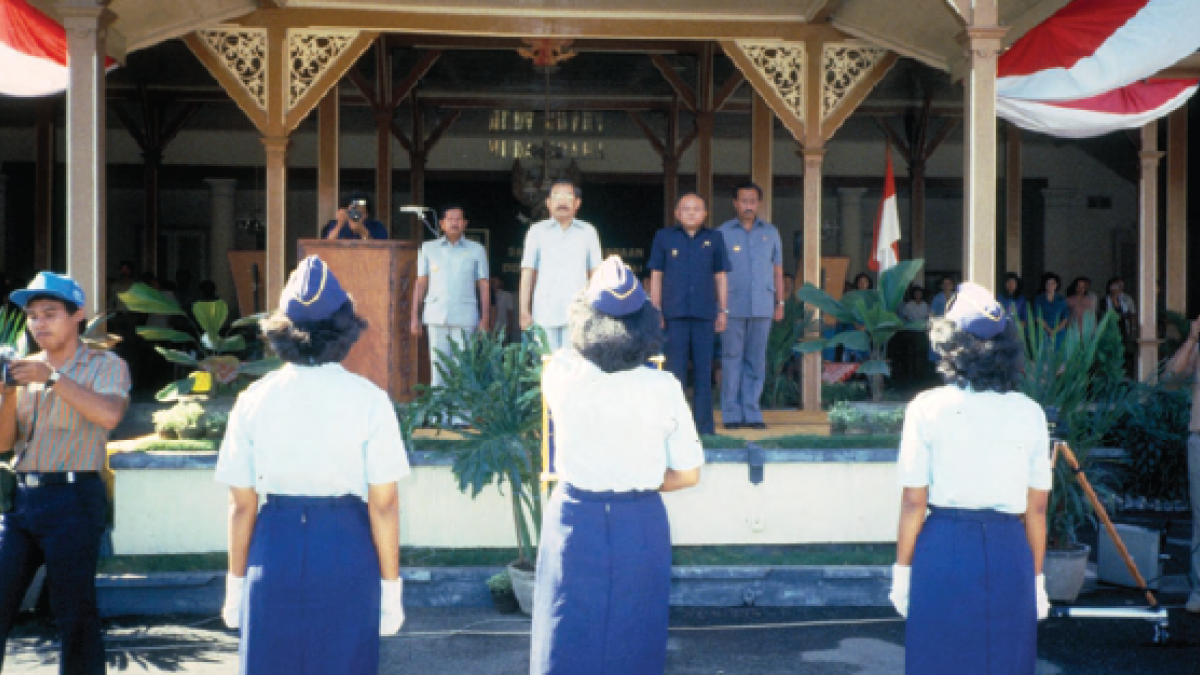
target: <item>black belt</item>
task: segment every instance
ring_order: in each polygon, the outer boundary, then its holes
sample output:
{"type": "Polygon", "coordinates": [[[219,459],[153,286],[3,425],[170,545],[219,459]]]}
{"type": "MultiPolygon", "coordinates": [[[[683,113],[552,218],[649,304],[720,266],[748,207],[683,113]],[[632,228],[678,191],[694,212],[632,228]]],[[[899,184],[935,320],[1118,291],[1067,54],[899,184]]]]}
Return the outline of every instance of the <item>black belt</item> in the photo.
{"type": "Polygon", "coordinates": [[[100,480],[99,471],[73,471],[71,472],[20,472],[16,474],[19,485],[26,488],[35,488],[52,485],[61,485],[87,482],[100,480]]]}

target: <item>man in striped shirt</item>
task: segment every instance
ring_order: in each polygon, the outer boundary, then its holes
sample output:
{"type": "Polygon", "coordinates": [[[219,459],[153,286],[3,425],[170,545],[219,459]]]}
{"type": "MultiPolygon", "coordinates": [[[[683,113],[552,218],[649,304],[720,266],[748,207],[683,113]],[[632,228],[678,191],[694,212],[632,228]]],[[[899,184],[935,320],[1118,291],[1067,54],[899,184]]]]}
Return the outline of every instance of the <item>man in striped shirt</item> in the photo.
{"type": "Polygon", "coordinates": [[[95,575],[107,514],[106,492],[99,473],[104,465],[108,434],[118,424],[127,407],[130,381],[127,365],[111,352],[93,351],[79,339],[85,296],[73,279],[42,271],[27,288],[13,292],[9,298],[26,312],[27,326],[41,351],[31,357],[11,362],[0,399],[0,449],[14,448],[18,482],[11,511],[0,515],[0,666],[5,641],[36,568],[45,563],[52,607],[60,633],[62,673],[93,674],[106,672],[95,588],[95,575]]]}

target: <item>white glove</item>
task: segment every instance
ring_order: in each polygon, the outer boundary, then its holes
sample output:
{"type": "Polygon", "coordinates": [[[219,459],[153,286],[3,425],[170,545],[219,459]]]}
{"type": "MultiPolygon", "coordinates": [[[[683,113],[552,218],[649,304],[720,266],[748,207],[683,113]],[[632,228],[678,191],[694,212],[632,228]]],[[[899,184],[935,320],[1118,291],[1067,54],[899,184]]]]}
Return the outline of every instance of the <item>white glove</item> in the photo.
{"type": "Polygon", "coordinates": [[[911,575],[911,566],[895,564],[892,567],[892,586],[889,599],[898,613],[903,617],[907,617],[909,602],[911,575]]]}
{"type": "Polygon", "coordinates": [[[389,636],[397,634],[400,630],[405,620],[402,596],[403,592],[403,580],[399,578],[395,580],[381,580],[380,636],[389,636]]]}
{"type": "Polygon", "coordinates": [[[1045,578],[1044,574],[1038,574],[1035,580],[1036,594],[1037,617],[1039,621],[1047,618],[1051,608],[1051,604],[1045,586],[1045,578]]]}
{"type": "Polygon", "coordinates": [[[240,614],[243,600],[245,577],[237,577],[231,574],[227,574],[225,600],[221,613],[222,618],[228,627],[232,629],[240,629],[240,614]]]}

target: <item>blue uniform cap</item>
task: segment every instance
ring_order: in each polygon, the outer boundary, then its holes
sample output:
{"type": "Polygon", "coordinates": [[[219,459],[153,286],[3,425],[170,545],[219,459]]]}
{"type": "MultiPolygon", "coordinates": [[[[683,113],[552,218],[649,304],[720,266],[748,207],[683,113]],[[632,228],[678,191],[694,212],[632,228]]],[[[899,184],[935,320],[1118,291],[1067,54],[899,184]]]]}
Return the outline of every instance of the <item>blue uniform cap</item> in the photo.
{"type": "Polygon", "coordinates": [[[294,322],[309,322],[320,321],[328,318],[350,299],[335,276],[318,256],[312,255],[301,261],[293,272],[281,294],[279,305],[289,319],[294,322]]]}
{"type": "Polygon", "coordinates": [[[648,296],[629,267],[619,257],[614,255],[606,259],[595,272],[587,289],[587,300],[593,309],[607,315],[617,317],[629,315],[641,309],[648,300],[648,296]]]}
{"type": "Polygon", "coordinates": [[[51,296],[72,303],[81,308],[85,305],[85,295],[81,287],[72,278],[47,271],[41,271],[37,275],[25,289],[16,290],[10,294],[9,299],[21,308],[25,308],[29,300],[36,296],[51,296]]]}
{"type": "Polygon", "coordinates": [[[947,303],[945,318],[954,322],[958,328],[979,338],[990,340],[1004,331],[1010,320],[1008,313],[988,290],[972,282],[963,282],[958,287],[956,292],[947,303]]]}

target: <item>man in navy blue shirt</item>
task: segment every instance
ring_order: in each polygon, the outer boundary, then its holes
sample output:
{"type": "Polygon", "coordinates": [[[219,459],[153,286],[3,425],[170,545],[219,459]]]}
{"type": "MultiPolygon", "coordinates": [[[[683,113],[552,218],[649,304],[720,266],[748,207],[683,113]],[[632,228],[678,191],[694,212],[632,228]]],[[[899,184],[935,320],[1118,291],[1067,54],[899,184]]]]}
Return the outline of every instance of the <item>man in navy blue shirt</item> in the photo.
{"type": "Polygon", "coordinates": [[[321,239],[361,239],[378,239],[383,240],[389,238],[387,228],[382,222],[369,218],[369,204],[366,195],[362,193],[354,193],[346,200],[347,206],[338,210],[335,219],[328,222],[321,232],[321,239]]]}
{"type": "Polygon", "coordinates": [[[665,352],[667,368],[686,386],[689,358],[692,362],[694,375],[693,415],[697,429],[702,435],[715,432],[712,396],[712,367],[714,356],[714,334],[725,330],[728,311],[726,301],[726,274],[730,265],[722,233],[703,227],[707,217],[705,202],[697,194],[689,193],[679,200],[675,213],[678,224],[658,231],[653,242],[648,266],[651,271],[651,301],[661,309],[666,327],[667,338],[665,352]]]}

